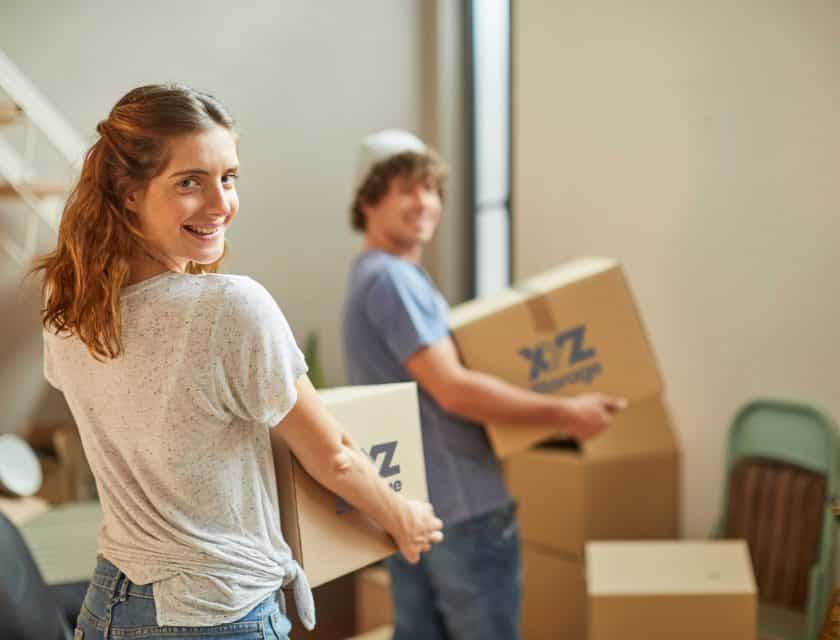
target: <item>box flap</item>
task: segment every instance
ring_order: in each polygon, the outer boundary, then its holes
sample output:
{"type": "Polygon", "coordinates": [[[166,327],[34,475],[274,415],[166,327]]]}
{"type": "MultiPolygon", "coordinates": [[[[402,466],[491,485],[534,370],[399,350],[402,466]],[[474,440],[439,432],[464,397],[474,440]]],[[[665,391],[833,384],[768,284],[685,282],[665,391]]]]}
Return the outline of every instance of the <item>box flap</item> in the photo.
{"type": "Polygon", "coordinates": [[[364,398],[377,397],[393,391],[398,392],[403,391],[409,388],[416,388],[416,383],[412,382],[404,382],[400,383],[396,383],[376,385],[347,386],[323,389],[318,390],[318,394],[322,401],[329,406],[334,403],[339,403],[364,398]]]}
{"type": "Polygon", "coordinates": [[[507,288],[494,294],[459,304],[450,310],[449,318],[450,328],[454,331],[475,321],[520,303],[526,299],[526,295],[513,289],[507,288]]]}
{"type": "Polygon", "coordinates": [[[523,278],[515,283],[514,288],[519,291],[529,294],[544,294],[558,288],[605,272],[611,269],[618,268],[619,264],[615,259],[599,257],[586,257],[569,262],[527,278],[523,278]]]}
{"type": "Polygon", "coordinates": [[[756,587],[751,563],[745,540],[716,540],[712,541],[615,542],[590,542],[585,546],[587,586],[590,596],[710,594],[756,594],[756,587]]]}
{"type": "Polygon", "coordinates": [[[615,416],[611,425],[600,435],[582,444],[586,458],[593,461],[660,452],[676,451],[678,447],[671,420],[663,399],[659,394],[648,398],[631,402],[627,409],[615,416]]]}

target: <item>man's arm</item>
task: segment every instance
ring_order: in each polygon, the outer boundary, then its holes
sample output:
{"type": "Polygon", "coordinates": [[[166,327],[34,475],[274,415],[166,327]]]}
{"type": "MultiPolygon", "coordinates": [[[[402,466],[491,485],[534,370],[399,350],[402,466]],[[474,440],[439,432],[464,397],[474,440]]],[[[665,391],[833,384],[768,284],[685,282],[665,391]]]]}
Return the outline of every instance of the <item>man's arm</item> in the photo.
{"type": "Polygon", "coordinates": [[[445,410],[477,422],[516,424],[557,424],[559,430],[579,439],[586,439],[595,435],[608,425],[613,414],[625,408],[627,403],[624,399],[593,393],[582,394],[574,397],[560,397],[541,394],[517,387],[491,375],[468,369],[461,363],[453,341],[448,336],[433,345],[420,349],[406,360],[405,366],[417,382],[445,410]]]}
{"type": "Polygon", "coordinates": [[[282,438],[304,468],[316,481],[341,497],[367,515],[385,529],[394,539],[398,547],[409,562],[418,562],[420,552],[428,551],[431,544],[442,540],[442,523],[434,514],[429,503],[408,500],[396,493],[380,478],[376,469],[367,456],[361,452],[322,403],[307,376],[303,374],[296,384],[298,398],[292,410],[271,432],[272,446],[276,446],[277,439],[282,438]]]}

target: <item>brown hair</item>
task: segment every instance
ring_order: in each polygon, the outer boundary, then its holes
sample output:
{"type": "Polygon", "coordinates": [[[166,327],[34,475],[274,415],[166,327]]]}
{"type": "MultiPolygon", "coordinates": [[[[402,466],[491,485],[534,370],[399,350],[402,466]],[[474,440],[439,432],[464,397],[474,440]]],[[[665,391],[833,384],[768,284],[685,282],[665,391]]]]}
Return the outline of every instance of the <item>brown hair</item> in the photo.
{"type": "MultiPolygon", "coordinates": [[[[41,313],[44,327],[56,333],[75,334],[97,359],[116,358],[122,351],[120,313],[120,292],[129,275],[131,257],[146,246],[136,214],[125,208],[124,201],[132,191],[143,188],[166,167],[169,160],[169,143],[173,137],[221,126],[235,133],[234,121],[220,102],[211,95],[177,84],[140,86],[126,94],[96,128],[100,136],[86,154],[79,179],[66,202],[61,218],[56,249],[35,261],[31,273],[43,272],[42,292],[45,306],[41,313]]],[[[186,269],[190,273],[216,272],[221,259],[207,266],[189,262],[186,269]]]]}
{"type": "Polygon", "coordinates": [[[405,177],[418,181],[430,178],[434,181],[442,201],[444,199],[447,174],[447,169],[435,151],[430,150],[425,153],[405,152],[390,157],[374,165],[357,191],[351,210],[351,225],[353,229],[364,232],[366,228],[366,217],[363,210],[363,205],[376,206],[389,190],[392,179],[396,177],[405,177]]]}

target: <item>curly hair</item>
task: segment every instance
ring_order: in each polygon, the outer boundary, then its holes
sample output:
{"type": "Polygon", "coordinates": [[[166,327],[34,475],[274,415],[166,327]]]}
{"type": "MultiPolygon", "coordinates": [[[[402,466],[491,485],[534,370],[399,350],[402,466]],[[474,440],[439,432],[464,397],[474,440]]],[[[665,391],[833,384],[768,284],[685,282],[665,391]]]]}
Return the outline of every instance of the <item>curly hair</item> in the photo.
{"type": "Polygon", "coordinates": [[[408,177],[414,180],[421,181],[430,178],[434,181],[439,195],[444,201],[447,175],[447,168],[436,152],[430,150],[425,153],[405,152],[390,157],[374,165],[361,185],[357,190],[351,210],[351,227],[363,233],[366,229],[366,217],[363,210],[364,205],[375,206],[383,199],[390,187],[392,179],[396,177],[408,177]]]}
{"type": "MultiPolygon", "coordinates": [[[[145,186],[164,170],[169,160],[169,142],[175,137],[220,126],[236,134],[234,121],[222,104],[211,95],[178,84],[141,86],[127,93],[96,128],[99,137],[86,154],[80,176],[63,209],[56,248],[34,262],[31,273],[43,272],[42,293],[44,304],[41,315],[43,327],[57,334],[77,335],[96,359],[114,359],[122,352],[120,312],[120,292],[130,274],[130,260],[147,246],[136,215],[124,206],[128,194],[145,186]]],[[[206,265],[189,262],[185,270],[193,274],[215,272],[225,253],[217,262],[206,265]]]]}

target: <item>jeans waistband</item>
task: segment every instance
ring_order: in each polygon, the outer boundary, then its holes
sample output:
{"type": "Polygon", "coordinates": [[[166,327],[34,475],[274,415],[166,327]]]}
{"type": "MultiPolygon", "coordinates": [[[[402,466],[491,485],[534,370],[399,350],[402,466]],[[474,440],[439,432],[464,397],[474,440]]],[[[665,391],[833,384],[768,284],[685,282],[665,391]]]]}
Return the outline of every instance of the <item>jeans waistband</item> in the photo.
{"type": "MultiPolygon", "coordinates": [[[[93,585],[101,588],[112,594],[116,595],[118,591],[127,596],[139,596],[153,599],[153,584],[138,585],[130,581],[118,567],[102,556],[97,556],[97,563],[91,583],[93,585]]],[[[251,610],[241,621],[259,619],[274,612],[279,607],[275,596],[268,596],[251,610]]]]}

